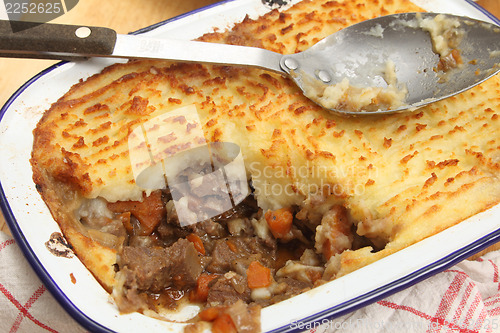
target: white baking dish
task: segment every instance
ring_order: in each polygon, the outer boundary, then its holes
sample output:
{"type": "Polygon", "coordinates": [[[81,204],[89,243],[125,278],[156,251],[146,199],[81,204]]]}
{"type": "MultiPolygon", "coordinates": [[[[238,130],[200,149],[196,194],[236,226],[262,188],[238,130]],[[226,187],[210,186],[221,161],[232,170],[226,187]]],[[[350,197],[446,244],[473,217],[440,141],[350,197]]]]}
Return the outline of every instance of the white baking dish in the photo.
{"type": "MultiPolygon", "coordinates": [[[[153,319],[137,313],[121,315],[110,301],[109,296],[77,258],[56,257],[47,250],[45,243],[59,228],[35,188],[29,161],[32,145],[32,131],[45,110],[79,80],[98,72],[113,61],[101,59],[94,59],[83,63],[60,63],[45,70],[23,85],[8,101],[0,112],[0,153],[1,207],[13,234],[28,260],[49,290],[69,313],[74,318],[87,329],[94,332],[136,332],[140,331],[157,332],[174,332],[182,330],[183,324],[167,322],[153,319]]],[[[419,243],[311,291],[266,308],[262,312],[262,331],[282,332],[298,330],[297,321],[303,327],[309,322],[336,317],[368,304],[437,273],[495,242],[500,240],[500,207],[497,206],[419,243]]],[[[234,0],[220,3],[144,29],[138,32],[152,36],[191,39],[211,31],[216,27],[224,29],[241,20],[248,14],[254,18],[270,9],[260,0],[234,0]]],[[[470,0],[413,0],[426,10],[469,16],[500,24],[492,15],[482,10],[470,0]]]]}

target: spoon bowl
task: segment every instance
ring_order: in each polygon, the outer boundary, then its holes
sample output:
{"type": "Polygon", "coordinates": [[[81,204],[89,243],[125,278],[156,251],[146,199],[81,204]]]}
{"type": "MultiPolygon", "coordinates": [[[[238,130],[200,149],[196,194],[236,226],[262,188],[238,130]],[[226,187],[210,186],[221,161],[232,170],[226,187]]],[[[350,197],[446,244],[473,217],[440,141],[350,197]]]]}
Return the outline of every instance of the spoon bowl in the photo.
{"type": "Polygon", "coordinates": [[[332,111],[349,114],[371,114],[392,113],[415,109],[459,93],[471,88],[496,74],[500,71],[500,28],[492,24],[464,17],[432,13],[405,13],[386,16],[362,22],[342,30],[322,40],[304,52],[283,56],[281,63],[282,68],[291,75],[302,90],[307,91],[314,79],[327,87],[339,84],[347,78],[352,86],[364,88],[378,87],[384,89],[388,87],[390,79],[401,90],[407,90],[403,105],[390,109],[377,109],[367,112],[333,108],[332,111]],[[440,54],[436,52],[434,44],[440,42],[433,39],[447,36],[432,36],[427,29],[422,27],[421,22],[440,24],[447,21],[452,24],[453,31],[448,31],[451,44],[456,43],[454,49],[458,51],[461,64],[446,71],[438,69],[441,58],[440,54]],[[388,64],[393,64],[392,73],[388,73],[388,64]]]}
{"type": "Polygon", "coordinates": [[[290,76],[308,98],[332,112],[353,115],[383,114],[413,110],[467,90],[498,73],[500,69],[500,26],[465,17],[432,13],[404,13],[379,17],[350,26],[325,38],[310,48],[300,53],[284,55],[258,48],[192,41],[157,39],[133,35],[121,35],[108,28],[72,26],[53,24],[35,24],[27,22],[0,21],[0,56],[72,60],[91,57],[99,57],[161,59],[258,67],[290,76]]]}

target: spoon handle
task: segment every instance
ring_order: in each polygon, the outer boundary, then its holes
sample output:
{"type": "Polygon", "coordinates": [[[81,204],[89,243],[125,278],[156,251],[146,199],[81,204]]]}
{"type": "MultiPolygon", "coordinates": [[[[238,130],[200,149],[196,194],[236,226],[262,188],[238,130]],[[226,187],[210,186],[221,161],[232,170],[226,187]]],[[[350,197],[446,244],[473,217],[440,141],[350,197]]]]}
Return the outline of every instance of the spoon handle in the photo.
{"type": "Polygon", "coordinates": [[[126,35],[118,34],[112,29],[97,27],[73,26],[47,23],[43,24],[24,22],[0,20],[0,56],[30,58],[61,59],[65,60],[77,58],[98,57],[160,59],[180,61],[251,66],[266,69],[285,74],[279,65],[283,55],[260,48],[182,40],[154,38],[150,38],[139,35],[126,35]]]}
{"type": "Polygon", "coordinates": [[[94,54],[102,56],[112,54],[117,35],[115,31],[111,29],[99,27],[88,27],[65,25],[16,21],[0,20],[0,51],[3,56],[28,58],[51,59],[56,59],[67,58],[68,54],[75,58],[85,54],[94,54]]]}

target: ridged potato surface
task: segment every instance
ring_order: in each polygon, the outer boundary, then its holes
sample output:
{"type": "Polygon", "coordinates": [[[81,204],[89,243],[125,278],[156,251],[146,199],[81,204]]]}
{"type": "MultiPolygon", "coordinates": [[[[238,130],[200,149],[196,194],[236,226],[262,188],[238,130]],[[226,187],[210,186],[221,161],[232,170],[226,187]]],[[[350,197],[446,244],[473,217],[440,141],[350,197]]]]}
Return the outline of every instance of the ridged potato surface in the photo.
{"type": "MultiPolygon", "coordinates": [[[[313,218],[335,203],[346,207],[359,235],[365,236],[383,250],[375,252],[369,247],[345,252],[330,259],[328,271],[331,278],[343,275],[445,229],[498,203],[500,196],[499,166],[500,158],[500,80],[497,76],[466,92],[409,113],[375,116],[344,117],[330,113],[306,99],[292,81],[278,74],[250,68],[151,61],[133,61],[114,65],[76,85],[47,111],[36,128],[32,159],[35,183],[78,255],[108,290],[113,284],[115,250],[101,246],[90,237],[71,213],[81,199],[101,197],[111,202],[122,200],[140,200],[144,190],[135,183],[127,140],[134,129],[159,116],[186,106],[195,105],[206,141],[234,142],[241,148],[248,177],[254,187],[259,205],[263,210],[294,206],[302,207],[305,218],[313,218]],[[101,255],[88,255],[90,250],[101,255]]],[[[204,41],[261,47],[285,54],[303,51],[328,35],[357,22],[392,13],[422,11],[418,7],[405,0],[355,1],[306,0],[282,12],[275,10],[257,19],[247,18],[228,31],[216,31],[200,37],[204,41]]]]}

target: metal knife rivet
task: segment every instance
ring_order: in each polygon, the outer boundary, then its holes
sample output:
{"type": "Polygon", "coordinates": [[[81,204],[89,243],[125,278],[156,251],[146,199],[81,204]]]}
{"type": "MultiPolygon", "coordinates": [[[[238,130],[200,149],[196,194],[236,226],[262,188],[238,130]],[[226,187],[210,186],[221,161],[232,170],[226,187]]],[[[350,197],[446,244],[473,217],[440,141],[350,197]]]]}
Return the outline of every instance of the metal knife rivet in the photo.
{"type": "Polygon", "coordinates": [[[87,27],[80,27],[75,31],[75,35],[80,38],[86,38],[90,36],[91,34],[91,29],[87,27]]]}
{"type": "Polygon", "coordinates": [[[288,58],[286,59],[285,59],[284,63],[286,67],[292,70],[296,70],[299,66],[299,65],[296,60],[288,58]]]}
{"type": "Polygon", "coordinates": [[[329,73],[323,70],[321,70],[317,73],[317,77],[322,81],[325,83],[329,83],[331,81],[331,77],[330,77],[329,73]]]}

